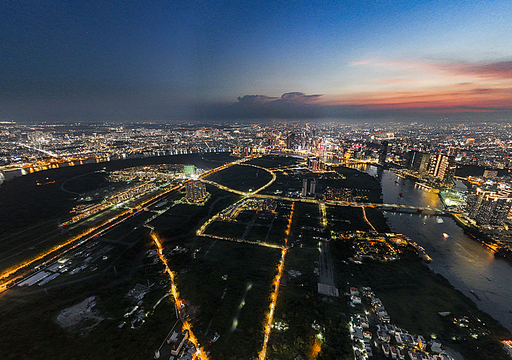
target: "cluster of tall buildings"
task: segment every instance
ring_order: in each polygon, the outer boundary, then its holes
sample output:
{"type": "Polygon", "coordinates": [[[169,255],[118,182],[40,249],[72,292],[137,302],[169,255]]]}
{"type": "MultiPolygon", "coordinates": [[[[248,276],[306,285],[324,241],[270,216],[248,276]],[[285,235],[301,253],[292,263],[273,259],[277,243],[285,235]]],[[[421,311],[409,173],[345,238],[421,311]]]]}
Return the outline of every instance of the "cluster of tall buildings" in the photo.
{"type": "Polygon", "coordinates": [[[189,202],[200,202],[202,201],[206,198],[207,194],[206,189],[206,185],[199,181],[196,180],[187,182],[186,187],[186,197],[189,202]]]}
{"type": "Polygon", "coordinates": [[[477,192],[468,196],[468,205],[472,207],[468,215],[472,218],[475,219],[478,225],[485,226],[502,226],[506,220],[512,206],[512,191],[507,191],[485,190],[478,187],[477,192]]]}
{"type": "Polygon", "coordinates": [[[318,157],[311,157],[309,158],[308,159],[308,169],[312,171],[313,172],[320,172],[328,170],[328,166],[318,157]]]}
{"type": "Polygon", "coordinates": [[[316,179],[312,178],[311,179],[305,178],[302,181],[302,185],[301,196],[304,197],[310,196],[315,197],[316,195],[316,186],[317,184],[316,179]]]}
{"type": "Polygon", "coordinates": [[[410,170],[416,171],[420,174],[429,176],[443,183],[448,184],[452,182],[457,167],[456,166],[455,157],[442,154],[431,154],[414,150],[407,153],[407,162],[406,167],[410,170]]]}

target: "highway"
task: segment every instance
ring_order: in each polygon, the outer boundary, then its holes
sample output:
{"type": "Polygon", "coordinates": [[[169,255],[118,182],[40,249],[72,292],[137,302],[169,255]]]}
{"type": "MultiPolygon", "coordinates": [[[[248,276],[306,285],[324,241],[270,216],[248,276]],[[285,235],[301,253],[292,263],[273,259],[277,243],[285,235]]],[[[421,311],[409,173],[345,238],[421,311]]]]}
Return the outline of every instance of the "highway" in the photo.
{"type": "MultiPolygon", "coordinates": [[[[259,194],[258,192],[271,185],[271,181],[263,187],[252,192],[245,192],[227,187],[212,181],[203,179],[199,180],[203,182],[217,187],[223,190],[247,197],[252,197],[266,199],[272,199],[284,201],[312,203],[319,204],[324,203],[328,205],[335,206],[365,207],[376,208],[382,208],[383,210],[396,211],[398,212],[408,210],[433,212],[437,215],[460,214],[460,212],[434,208],[417,206],[412,206],[400,204],[363,203],[359,202],[331,201],[333,200],[320,200],[308,198],[297,198],[266,194],[259,194]]],[[[272,171],[271,173],[275,175],[272,171]]]]}
{"type": "MultiPolygon", "coordinates": [[[[138,204],[132,208],[129,208],[105,220],[98,225],[89,228],[80,234],[72,237],[48,250],[43,252],[32,258],[2,271],[0,274],[0,293],[17,284],[26,275],[28,268],[42,270],[58,257],[90,240],[99,236],[130,218],[148,210],[148,208],[162,201],[163,197],[171,192],[180,189],[190,180],[186,180],[181,183],[172,187],[166,189],[138,204]]],[[[246,158],[222,165],[216,168],[209,170],[200,176],[205,177],[208,175],[227,168],[233,165],[242,163],[250,158],[246,158]]]]}

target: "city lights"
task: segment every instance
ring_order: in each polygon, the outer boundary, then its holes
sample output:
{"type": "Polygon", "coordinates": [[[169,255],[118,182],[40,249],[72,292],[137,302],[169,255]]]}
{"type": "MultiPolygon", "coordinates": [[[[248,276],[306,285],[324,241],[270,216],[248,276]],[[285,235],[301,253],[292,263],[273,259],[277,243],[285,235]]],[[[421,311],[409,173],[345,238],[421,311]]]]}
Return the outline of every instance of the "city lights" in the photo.
{"type": "MultiPolygon", "coordinates": [[[[285,259],[288,248],[284,247],[281,252],[281,258],[277,270],[278,270],[277,274],[272,283],[273,288],[270,297],[270,301],[269,310],[266,315],[264,325],[264,336],[262,350],[259,352],[258,357],[259,360],[265,360],[266,358],[268,342],[270,336],[274,315],[275,310],[277,302],[280,284],[283,272],[285,259]]],[[[293,220],[294,206],[292,202],[292,205],[287,227],[288,234],[293,220]]],[[[285,238],[285,243],[287,246],[288,239],[288,235],[285,238]]]]}

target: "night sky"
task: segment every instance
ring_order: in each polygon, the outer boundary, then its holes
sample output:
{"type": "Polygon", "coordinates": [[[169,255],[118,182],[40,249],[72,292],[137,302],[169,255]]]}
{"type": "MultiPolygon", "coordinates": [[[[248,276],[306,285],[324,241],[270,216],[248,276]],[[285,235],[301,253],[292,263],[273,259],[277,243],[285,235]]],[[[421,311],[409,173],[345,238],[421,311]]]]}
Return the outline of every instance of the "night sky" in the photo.
{"type": "Polygon", "coordinates": [[[282,118],[379,120],[398,119],[512,119],[512,1],[219,1],[46,1],[2,0],[0,7],[0,120],[28,121],[157,121],[161,122],[282,118]]]}

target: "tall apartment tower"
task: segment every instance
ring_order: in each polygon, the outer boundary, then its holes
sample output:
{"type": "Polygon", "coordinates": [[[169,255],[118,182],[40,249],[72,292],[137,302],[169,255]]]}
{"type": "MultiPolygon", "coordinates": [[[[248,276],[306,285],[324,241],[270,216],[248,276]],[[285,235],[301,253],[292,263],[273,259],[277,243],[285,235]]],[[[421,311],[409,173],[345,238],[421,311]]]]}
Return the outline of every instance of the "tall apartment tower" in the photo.
{"type": "Polygon", "coordinates": [[[315,195],[316,193],[316,179],[312,179],[310,184],[310,188],[309,193],[311,195],[315,195]]]}
{"type": "Polygon", "coordinates": [[[199,181],[191,181],[186,184],[186,196],[188,201],[193,202],[199,202],[201,201],[205,198],[207,194],[206,192],[206,188],[205,184],[204,184],[199,181]]]}
{"type": "Polygon", "coordinates": [[[428,168],[428,174],[436,178],[445,183],[448,183],[452,181],[455,174],[456,166],[454,158],[450,156],[440,154],[436,154],[431,156],[428,168]]]}
{"type": "Polygon", "coordinates": [[[428,166],[430,158],[430,154],[423,152],[415,150],[411,150],[413,151],[408,152],[408,155],[407,168],[411,170],[417,171],[421,173],[425,173],[428,169],[428,166]]]}
{"type": "Polygon", "coordinates": [[[382,142],[380,151],[379,156],[379,162],[380,164],[384,164],[388,153],[389,142],[386,140],[382,142]]]}
{"type": "Polygon", "coordinates": [[[302,181],[302,185],[301,196],[304,197],[311,195],[315,196],[316,192],[316,179],[310,179],[304,178],[302,181]],[[308,186],[308,182],[309,184],[309,189],[308,186]]]}
{"type": "Polygon", "coordinates": [[[512,206],[512,197],[510,193],[502,193],[477,189],[477,198],[470,213],[470,216],[474,217],[479,225],[488,225],[501,226],[506,220],[512,206]]]}
{"type": "Polygon", "coordinates": [[[308,181],[305,177],[302,182],[302,188],[301,195],[302,197],[306,197],[307,195],[307,191],[308,181]]]}

